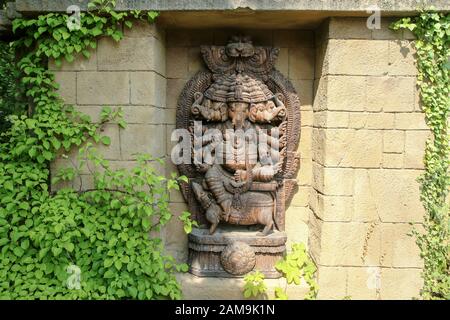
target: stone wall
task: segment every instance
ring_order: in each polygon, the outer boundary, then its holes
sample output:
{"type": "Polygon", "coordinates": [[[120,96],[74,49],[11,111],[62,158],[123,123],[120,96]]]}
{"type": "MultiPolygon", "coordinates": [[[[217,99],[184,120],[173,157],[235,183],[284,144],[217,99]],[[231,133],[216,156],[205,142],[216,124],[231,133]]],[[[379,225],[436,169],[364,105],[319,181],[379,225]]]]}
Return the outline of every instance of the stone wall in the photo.
{"type": "Polygon", "coordinates": [[[421,284],[420,273],[422,265],[414,239],[408,236],[413,224],[420,224],[424,211],[419,199],[419,184],[415,181],[421,173],[423,152],[428,132],[420,109],[416,83],[416,69],[410,35],[402,32],[394,33],[387,28],[390,21],[385,19],[381,30],[366,29],[366,19],[341,19],[331,18],[316,34],[317,56],[312,144],[313,148],[313,191],[310,198],[310,206],[313,212],[310,221],[310,247],[312,255],[319,266],[319,281],[320,297],[338,299],[348,296],[358,299],[408,299],[418,295],[421,284]]]}
{"type": "MultiPolygon", "coordinates": [[[[386,20],[381,30],[372,31],[366,28],[365,19],[333,18],[325,21],[318,30],[238,30],[252,36],[255,45],[272,45],[282,48],[276,67],[290,78],[299,94],[301,102],[302,125],[300,142],[301,166],[298,177],[299,189],[286,213],[288,246],[294,242],[305,242],[319,267],[320,299],[341,299],[346,296],[375,299],[408,298],[419,295],[421,265],[414,239],[406,235],[411,229],[410,222],[419,226],[424,212],[419,199],[419,186],[415,179],[421,174],[424,143],[428,133],[420,108],[416,86],[416,72],[410,35],[388,31],[386,20]]],[[[100,149],[115,167],[131,167],[134,163],[134,152],[144,152],[166,157],[167,166],[159,169],[167,174],[176,170],[169,157],[172,146],[170,135],[175,125],[175,110],[181,89],[193,74],[203,68],[199,48],[201,44],[222,44],[237,31],[228,29],[168,29],[138,24],[131,30],[125,30],[125,38],[120,44],[103,38],[89,61],[82,58],[58,68],[50,64],[61,84],[60,91],[66,101],[97,120],[102,106],[122,106],[129,126],[124,130],[115,124],[109,124],[104,132],[112,137],[111,147],[100,149]]],[[[241,299],[242,280],[201,278],[187,274],[179,276],[187,299],[241,299]]],[[[162,234],[168,251],[181,261],[187,258],[187,238],[178,219],[173,219],[162,234]]],[[[173,192],[170,200],[173,213],[176,217],[187,208],[180,194],[173,192]]],[[[289,298],[302,298],[306,290],[303,286],[289,286],[289,298]]],[[[53,165],[53,170],[69,163],[67,159],[58,159],[53,165]]],[[[284,284],[282,280],[269,280],[269,289],[284,284]]],[[[89,187],[90,177],[87,171],[83,177],[83,188],[89,187]]]]}

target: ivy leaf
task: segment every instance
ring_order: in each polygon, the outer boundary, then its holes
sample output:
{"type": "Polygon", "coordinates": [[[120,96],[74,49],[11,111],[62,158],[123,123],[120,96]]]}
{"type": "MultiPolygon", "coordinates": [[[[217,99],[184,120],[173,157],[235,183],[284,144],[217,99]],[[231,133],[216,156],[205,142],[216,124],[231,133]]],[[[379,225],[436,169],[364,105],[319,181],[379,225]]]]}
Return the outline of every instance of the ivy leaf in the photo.
{"type": "Polygon", "coordinates": [[[111,144],[111,140],[110,137],[106,136],[102,136],[104,137],[101,137],[100,141],[105,145],[108,146],[111,144]]]}

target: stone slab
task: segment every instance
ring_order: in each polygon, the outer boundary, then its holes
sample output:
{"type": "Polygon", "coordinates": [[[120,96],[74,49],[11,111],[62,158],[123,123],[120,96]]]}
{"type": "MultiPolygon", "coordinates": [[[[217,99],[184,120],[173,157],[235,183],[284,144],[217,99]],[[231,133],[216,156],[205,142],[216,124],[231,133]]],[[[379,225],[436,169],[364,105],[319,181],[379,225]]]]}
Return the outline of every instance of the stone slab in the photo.
{"type": "MultiPolygon", "coordinates": [[[[370,0],[363,0],[359,1],[349,0],[285,0],[281,1],[273,0],[212,0],[208,1],[200,0],[175,0],[171,1],[163,0],[119,0],[117,3],[117,10],[130,10],[134,9],[145,10],[171,11],[190,10],[210,11],[213,10],[233,10],[237,9],[246,10],[262,10],[310,11],[365,12],[374,2],[370,0]]],[[[71,5],[80,5],[81,8],[86,8],[88,0],[61,0],[57,1],[41,0],[16,0],[16,7],[19,12],[54,11],[66,11],[66,8],[71,5]]],[[[414,10],[415,4],[410,0],[401,0],[397,1],[391,0],[389,1],[380,1],[378,4],[382,11],[393,12],[410,12],[414,10]]],[[[450,10],[450,3],[446,0],[429,0],[427,5],[435,7],[438,10],[450,10]]]]}

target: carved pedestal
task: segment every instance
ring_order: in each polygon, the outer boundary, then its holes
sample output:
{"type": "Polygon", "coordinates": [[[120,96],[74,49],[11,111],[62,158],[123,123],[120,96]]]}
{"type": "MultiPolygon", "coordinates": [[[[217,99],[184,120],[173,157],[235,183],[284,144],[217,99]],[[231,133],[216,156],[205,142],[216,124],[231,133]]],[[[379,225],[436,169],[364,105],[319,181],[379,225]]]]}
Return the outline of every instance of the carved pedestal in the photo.
{"type": "Polygon", "coordinates": [[[220,277],[240,277],[251,271],[256,270],[260,271],[268,278],[279,278],[280,274],[274,267],[275,263],[283,257],[286,249],[285,245],[287,238],[285,233],[277,231],[267,236],[261,236],[255,231],[245,231],[228,230],[225,228],[220,228],[211,236],[207,229],[194,229],[189,236],[189,256],[190,272],[195,275],[199,276],[220,277]]]}

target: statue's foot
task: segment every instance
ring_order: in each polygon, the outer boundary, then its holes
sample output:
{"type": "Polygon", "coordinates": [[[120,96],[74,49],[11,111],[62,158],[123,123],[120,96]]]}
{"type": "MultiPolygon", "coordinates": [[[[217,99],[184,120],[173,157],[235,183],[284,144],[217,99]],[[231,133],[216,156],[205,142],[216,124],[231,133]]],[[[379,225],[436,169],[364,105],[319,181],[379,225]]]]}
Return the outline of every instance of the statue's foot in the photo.
{"type": "Polygon", "coordinates": [[[211,235],[215,233],[213,232],[215,232],[218,225],[218,223],[214,223],[216,224],[212,224],[210,228],[209,232],[211,235]]]}

